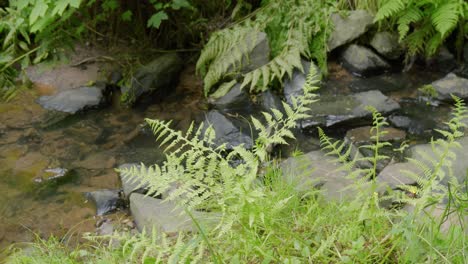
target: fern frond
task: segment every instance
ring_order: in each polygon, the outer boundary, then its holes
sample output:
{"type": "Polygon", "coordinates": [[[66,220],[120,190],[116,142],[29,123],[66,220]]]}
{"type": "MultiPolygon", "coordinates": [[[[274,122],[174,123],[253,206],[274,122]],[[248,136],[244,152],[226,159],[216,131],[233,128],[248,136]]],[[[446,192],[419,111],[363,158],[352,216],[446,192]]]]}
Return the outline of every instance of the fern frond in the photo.
{"type": "Polygon", "coordinates": [[[386,2],[386,3],[382,5],[375,16],[374,22],[375,21],[377,22],[383,20],[392,16],[403,10],[405,7],[405,3],[401,0],[390,0],[386,2]]]}
{"type": "Polygon", "coordinates": [[[461,1],[448,1],[447,3],[443,4],[439,7],[432,13],[431,20],[433,24],[437,31],[441,34],[441,38],[443,38],[451,31],[457,26],[459,17],[462,12],[462,6],[460,5],[461,1]]]}

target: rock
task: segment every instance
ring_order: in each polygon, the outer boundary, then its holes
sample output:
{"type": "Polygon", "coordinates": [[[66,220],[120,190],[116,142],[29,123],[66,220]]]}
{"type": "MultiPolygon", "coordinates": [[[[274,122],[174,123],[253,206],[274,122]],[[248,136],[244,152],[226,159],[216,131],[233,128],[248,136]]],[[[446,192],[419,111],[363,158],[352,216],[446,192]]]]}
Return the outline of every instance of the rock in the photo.
{"type": "Polygon", "coordinates": [[[114,223],[109,219],[105,219],[102,221],[100,221],[98,226],[96,229],[97,235],[102,236],[106,236],[113,235],[115,228],[114,223]]]}
{"type": "Polygon", "coordinates": [[[107,169],[114,168],[116,161],[114,156],[113,158],[113,153],[109,152],[97,152],[83,158],[85,159],[81,160],[78,160],[73,162],[73,166],[77,168],[92,169],[107,169]]]}
{"type": "MultiPolygon", "coordinates": [[[[371,132],[372,126],[364,126],[366,127],[361,127],[349,130],[346,134],[346,138],[347,138],[353,142],[358,143],[356,144],[368,143],[376,140],[372,140],[371,137],[375,135],[374,131],[371,136],[371,132]]],[[[395,128],[389,127],[385,127],[387,128],[383,128],[382,132],[386,134],[379,138],[381,142],[386,141],[403,141],[406,137],[406,132],[395,128]]]]}
{"type": "Polygon", "coordinates": [[[462,78],[452,73],[450,73],[441,79],[436,81],[431,84],[437,94],[436,99],[443,100],[452,100],[451,95],[452,94],[462,98],[468,98],[468,79],[462,78]]]}
{"type": "MultiPolygon", "coordinates": [[[[158,230],[166,233],[189,232],[197,230],[192,220],[184,211],[184,210],[178,207],[172,202],[145,196],[134,192],[130,197],[130,209],[137,227],[139,231],[145,230],[149,231],[156,227],[158,230]]],[[[201,226],[215,223],[219,217],[219,215],[214,213],[200,212],[194,211],[196,212],[192,212],[193,216],[201,226]]]]}
{"type": "Polygon", "coordinates": [[[301,60],[304,72],[302,72],[296,69],[293,71],[292,78],[284,80],[284,96],[287,102],[291,105],[292,103],[291,98],[292,96],[297,97],[303,95],[303,87],[305,83],[308,72],[309,73],[311,65],[313,66],[318,74],[317,78],[321,77],[320,69],[312,62],[310,61],[301,60]]]}
{"type": "Polygon", "coordinates": [[[218,99],[210,98],[210,102],[215,105],[216,108],[221,110],[226,109],[232,110],[234,109],[238,109],[244,107],[249,104],[250,104],[250,99],[248,93],[244,90],[246,89],[240,89],[240,84],[235,84],[225,95],[218,99]]]}
{"type": "Polygon", "coordinates": [[[357,38],[366,32],[369,27],[373,24],[373,16],[367,12],[363,10],[355,10],[349,12],[349,17],[343,18],[340,14],[336,13],[331,15],[331,19],[334,26],[333,30],[329,38],[327,43],[329,52],[340,46],[348,43],[357,38]]]}
{"type": "MultiPolygon", "coordinates": [[[[468,137],[464,137],[457,140],[457,142],[462,146],[459,148],[454,148],[450,150],[456,154],[456,159],[451,161],[452,168],[451,170],[455,178],[457,178],[458,182],[463,185],[467,181],[468,165],[467,161],[468,159],[468,152],[465,150],[468,149],[468,137]]],[[[411,158],[412,158],[425,163],[426,165],[430,166],[429,162],[425,157],[430,157],[434,159],[438,160],[438,156],[436,156],[432,150],[431,144],[420,144],[422,145],[417,145],[410,148],[410,154],[411,158]]],[[[446,177],[440,182],[445,185],[450,181],[449,176],[449,171],[445,166],[441,168],[444,170],[446,177]]],[[[441,151],[441,146],[436,146],[437,150],[441,151]]]]}
{"type": "Polygon", "coordinates": [[[456,58],[455,57],[445,46],[441,46],[437,54],[427,60],[426,63],[427,68],[433,70],[441,72],[448,73],[455,69],[457,66],[456,58]]]}
{"type": "Polygon", "coordinates": [[[66,179],[69,175],[70,177],[69,171],[68,169],[60,168],[52,168],[48,169],[45,169],[43,174],[41,176],[34,178],[34,182],[39,184],[47,182],[55,182],[67,180],[66,179]]]}
{"type": "Polygon", "coordinates": [[[281,163],[280,167],[287,181],[297,186],[296,188],[298,191],[305,192],[309,191],[313,188],[321,188],[325,197],[332,200],[340,200],[345,199],[353,194],[351,190],[343,192],[343,189],[354,182],[350,179],[346,178],[347,174],[343,171],[339,171],[340,164],[337,164],[331,156],[327,156],[321,151],[313,151],[297,157],[292,157],[285,160],[281,163]]]}
{"type": "Polygon", "coordinates": [[[246,73],[258,68],[266,64],[270,61],[270,49],[268,39],[266,33],[253,30],[253,31],[248,34],[245,40],[246,45],[244,46],[250,48],[250,51],[248,55],[243,57],[241,65],[242,65],[240,71],[246,73]]]}
{"type": "Polygon", "coordinates": [[[283,111],[283,107],[281,99],[275,94],[269,90],[268,90],[258,95],[257,100],[257,101],[262,107],[266,112],[271,111],[271,109],[276,109],[280,111],[283,111]]]}
{"type": "Polygon", "coordinates": [[[170,92],[175,91],[175,85],[183,66],[183,60],[175,53],[168,53],[158,57],[149,63],[140,67],[134,74],[134,78],[130,87],[122,87],[122,98],[125,102],[130,105],[134,104],[142,95],[157,92],[161,96],[165,96],[170,92]]]}
{"type": "Polygon", "coordinates": [[[343,62],[343,66],[352,73],[359,76],[367,76],[373,74],[377,74],[389,69],[390,65],[384,60],[376,54],[371,50],[365,47],[354,44],[348,46],[341,55],[341,61],[343,62]]]}
{"type": "Polygon", "coordinates": [[[394,126],[398,128],[409,128],[412,121],[409,117],[397,115],[393,115],[388,118],[388,119],[390,123],[394,126]]]}
{"type": "Polygon", "coordinates": [[[403,163],[397,163],[391,164],[385,167],[379,174],[376,180],[379,187],[380,192],[384,192],[388,188],[392,189],[396,189],[402,185],[412,185],[416,184],[416,181],[403,172],[406,171],[412,172],[418,174],[423,173],[418,167],[413,164],[408,162],[403,163]]]}
{"type": "Polygon", "coordinates": [[[365,109],[368,106],[374,106],[380,113],[384,114],[389,113],[400,108],[400,105],[392,99],[384,95],[379,91],[369,91],[365,92],[349,95],[330,96],[330,95],[319,97],[319,101],[314,103],[309,106],[310,109],[308,113],[311,117],[304,119],[301,123],[302,129],[307,129],[316,126],[324,126],[328,127],[339,123],[355,119],[356,119],[369,117],[372,113],[365,109]]]}
{"type": "Polygon", "coordinates": [[[88,87],[80,87],[75,89],[67,90],[63,91],[51,96],[42,96],[38,98],[37,103],[47,110],[53,110],[70,114],[74,114],[80,111],[90,108],[94,108],[100,105],[103,101],[103,89],[95,86],[88,87]]]}
{"type": "MultiPolygon", "coordinates": [[[[126,198],[130,197],[130,194],[134,193],[134,192],[142,194],[146,194],[148,189],[148,185],[138,180],[132,180],[127,177],[126,176],[123,172],[119,172],[120,177],[122,184],[123,191],[124,195],[126,198]]],[[[128,169],[132,167],[135,167],[136,169],[140,169],[141,165],[140,165],[136,163],[126,163],[128,164],[123,164],[118,167],[119,170],[124,169],[128,169]]]]}
{"type": "Polygon", "coordinates": [[[230,120],[226,117],[220,112],[215,110],[212,110],[205,115],[205,125],[211,124],[214,129],[216,133],[216,137],[213,142],[218,145],[226,144],[227,149],[231,149],[235,146],[242,144],[244,144],[244,147],[248,149],[253,147],[253,140],[250,136],[246,134],[248,130],[243,131],[238,127],[230,120]]]}
{"type": "Polygon", "coordinates": [[[96,214],[99,216],[107,214],[112,212],[122,207],[124,202],[120,199],[119,190],[99,190],[97,191],[89,192],[85,194],[86,198],[91,200],[95,203],[96,209],[96,214]]]}
{"type": "Polygon", "coordinates": [[[398,35],[393,34],[389,32],[377,32],[371,40],[370,44],[379,54],[388,59],[393,60],[397,59],[403,54],[403,50],[399,43],[398,39],[398,35]]]}

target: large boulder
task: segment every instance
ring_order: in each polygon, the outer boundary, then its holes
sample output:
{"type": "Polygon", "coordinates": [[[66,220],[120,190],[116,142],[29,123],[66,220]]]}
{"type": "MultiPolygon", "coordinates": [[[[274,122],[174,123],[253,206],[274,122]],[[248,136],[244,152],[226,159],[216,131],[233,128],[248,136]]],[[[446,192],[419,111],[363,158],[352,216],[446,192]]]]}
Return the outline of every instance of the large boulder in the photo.
{"type": "Polygon", "coordinates": [[[219,145],[226,143],[227,149],[231,149],[236,146],[243,144],[245,148],[250,149],[253,145],[253,140],[248,134],[250,130],[244,129],[244,130],[239,126],[235,125],[234,122],[229,119],[223,114],[216,110],[212,110],[205,115],[205,125],[212,125],[213,129],[215,130],[216,136],[214,140],[214,144],[219,145]]]}
{"type": "Polygon", "coordinates": [[[334,159],[326,155],[321,151],[313,151],[297,157],[291,157],[283,161],[280,166],[284,177],[289,182],[295,185],[298,191],[305,192],[309,191],[314,188],[319,188],[322,190],[325,197],[332,200],[342,200],[351,197],[353,193],[349,190],[345,191],[342,190],[352,184],[353,180],[347,178],[347,173],[339,170],[340,166],[334,159]]]}
{"type": "Polygon", "coordinates": [[[331,95],[319,97],[319,101],[310,105],[308,113],[311,116],[300,122],[303,129],[307,129],[316,126],[324,126],[328,127],[340,123],[351,120],[369,117],[371,114],[366,108],[366,106],[373,106],[378,111],[383,114],[389,113],[400,108],[400,105],[392,99],[384,95],[379,91],[369,91],[350,95],[329,96],[331,95]]]}
{"type": "Polygon", "coordinates": [[[104,101],[103,88],[95,86],[91,86],[89,87],[78,87],[80,88],[66,90],[50,96],[42,96],[38,98],[37,103],[47,110],[52,110],[69,114],[74,114],[78,112],[89,108],[93,108],[97,107],[104,101]]]}
{"type": "Polygon", "coordinates": [[[451,100],[451,94],[455,95],[462,98],[468,98],[468,79],[462,78],[452,73],[450,73],[443,78],[432,83],[432,87],[433,87],[436,93],[436,99],[443,100],[451,100]]]}
{"type": "Polygon", "coordinates": [[[286,100],[289,104],[293,104],[292,103],[291,97],[297,97],[303,95],[303,87],[305,83],[308,74],[310,70],[310,67],[314,67],[318,74],[317,78],[320,78],[320,69],[313,63],[315,62],[309,61],[301,60],[302,66],[304,71],[302,72],[296,69],[294,70],[291,78],[284,81],[284,96],[286,100]]]}
{"type": "Polygon", "coordinates": [[[348,46],[341,55],[341,59],[344,67],[352,73],[359,76],[363,76],[380,73],[388,69],[390,69],[390,65],[378,55],[371,50],[365,47],[354,44],[348,46]]]}
{"type": "MultiPolygon", "coordinates": [[[[190,216],[187,215],[184,210],[179,207],[177,207],[175,203],[151,197],[136,193],[133,193],[130,197],[130,209],[138,230],[142,231],[144,228],[147,232],[155,228],[160,231],[166,233],[186,232],[197,231],[197,229],[190,216]]],[[[193,216],[201,226],[216,223],[219,215],[215,213],[200,212],[196,211],[192,212],[193,216]]]]}
{"type": "Polygon", "coordinates": [[[166,95],[172,91],[175,91],[175,85],[178,80],[181,71],[183,67],[183,60],[175,53],[168,53],[158,57],[147,64],[140,67],[135,73],[130,87],[122,87],[123,99],[126,104],[133,104],[143,95],[157,92],[162,96],[166,95]]]}
{"type": "Polygon", "coordinates": [[[329,38],[327,43],[329,52],[340,46],[348,43],[365,33],[368,29],[373,23],[373,16],[366,11],[362,10],[349,11],[349,16],[343,17],[337,13],[331,15],[331,20],[334,26],[333,30],[329,38]]]}
{"type": "Polygon", "coordinates": [[[370,46],[372,46],[379,54],[388,59],[393,60],[398,59],[403,54],[403,50],[399,43],[398,39],[398,35],[393,34],[389,32],[377,32],[374,36],[370,42],[370,46]]]}

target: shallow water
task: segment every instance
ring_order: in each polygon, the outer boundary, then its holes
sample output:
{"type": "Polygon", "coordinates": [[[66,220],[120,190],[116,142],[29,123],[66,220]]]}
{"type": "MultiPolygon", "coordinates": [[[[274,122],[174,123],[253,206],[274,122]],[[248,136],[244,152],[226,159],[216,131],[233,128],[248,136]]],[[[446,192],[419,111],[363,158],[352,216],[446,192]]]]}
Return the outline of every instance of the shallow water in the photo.
{"type": "MultiPolygon", "coordinates": [[[[69,118],[52,126],[43,127],[47,112],[34,102],[38,92],[30,91],[22,93],[10,103],[0,103],[0,249],[16,242],[33,241],[35,234],[45,238],[51,234],[59,236],[78,234],[84,232],[94,232],[96,220],[94,206],[84,198],[83,193],[89,191],[120,188],[120,182],[114,168],[123,163],[142,162],[149,164],[162,160],[163,156],[148,128],[143,127],[145,117],[168,120],[173,119],[176,128],[183,129],[202,112],[205,104],[201,94],[202,88],[201,81],[195,77],[193,68],[189,67],[182,75],[181,81],[174,94],[162,102],[145,105],[136,109],[126,109],[110,106],[100,110],[94,110],[69,118]],[[41,186],[35,183],[35,179],[42,176],[46,168],[64,168],[72,170],[73,174],[60,184],[41,186]]],[[[422,105],[416,108],[414,101],[404,99],[415,97],[415,92],[421,85],[429,83],[443,75],[418,71],[407,74],[386,74],[390,80],[372,79],[362,80],[349,74],[338,65],[331,63],[330,77],[320,93],[349,93],[354,89],[371,86],[380,90],[398,101],[405,107],[399,112],[409,115],[434,115],[434,125],[447,119],[448,114],[447,107],[438,108],[422,105]]],[[[347,127],[334,129],[336,131],[346,131],[347,127]]],[[[414,142],[425,140],[420,137],[415,137],[414,142]]],[[[125,217],[124,211],[120,217],[125,217]]]]}

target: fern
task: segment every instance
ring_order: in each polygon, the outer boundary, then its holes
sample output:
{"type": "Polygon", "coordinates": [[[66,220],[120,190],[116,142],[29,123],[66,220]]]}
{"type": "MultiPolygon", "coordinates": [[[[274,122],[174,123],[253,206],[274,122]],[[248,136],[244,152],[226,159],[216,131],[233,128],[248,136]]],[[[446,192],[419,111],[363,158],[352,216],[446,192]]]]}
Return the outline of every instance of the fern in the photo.
{"type": "Polygon", "coordinates": [[[224,29],[213,34],[204,48],[197,63],[197,71],[204,77],[204,91],[207,96],[217,84],[226,79],[238,79],[239,75],[243,79],[241,87],[248,87],[252,93],[266,90],[273,82],[277,81],[281,82],[286,74],[290,77],[294,69],[298,69],[302,71],[301,56],[317,60],[325,73],[326,71],[326,42],[329,32],[329,23],[328,18],[333,6],[327,2],[323,3],[316,1],[301,1],[297,3],[290,1],[283,0],[279,1],[262,1],[263,6],[256,12],[255,18],[249,18],[227,29],[224,29]],[[254,37],[259,32],[266,32],[272,49],[272,60],[256,69],[251,69],[247,72],[238,72],[248,60],[248,55],[254,47],[254,37]],[[323,10],[316,13],[315,10],[323,10]]]}

